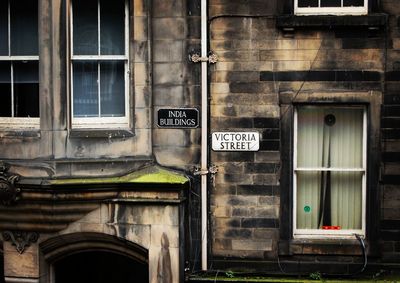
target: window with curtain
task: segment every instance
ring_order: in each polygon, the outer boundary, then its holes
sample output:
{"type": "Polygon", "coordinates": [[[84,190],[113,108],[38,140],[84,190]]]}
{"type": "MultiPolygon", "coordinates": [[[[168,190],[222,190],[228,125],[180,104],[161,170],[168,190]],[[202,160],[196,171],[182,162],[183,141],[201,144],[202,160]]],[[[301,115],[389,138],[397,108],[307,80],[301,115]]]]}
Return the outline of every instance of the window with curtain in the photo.
{"type": "Polygon", "coordinates": [[[0,126],[15,127],[39,127],[39,63],[38,40],[38,5],[37,1],[27,0],[0,0],[0,96],[1,100],[0,107],[0,126]]]}
{"type": "Polygon", "coordinates": [[[342,15],[362,15],[368,13],[368,0],[295,0],[295,14],[300,15],[319,15],[323,14],[342,15]]]}
{"type": "Polygon", "coordinates": [[[364,107],[356,107],[300,106],[295,109],[294,162],[294,235],[340,235],[365,234],[366,157],[366,111],[364,107]]]}
{"type": "Polygon", "coordinates": [[[79,1],[72,1],[71,52],[72,125],[75,128],[92,128],[127,127],[129,107],[128,94],[128,5],[125,0],[91,0],[79,1]]]}

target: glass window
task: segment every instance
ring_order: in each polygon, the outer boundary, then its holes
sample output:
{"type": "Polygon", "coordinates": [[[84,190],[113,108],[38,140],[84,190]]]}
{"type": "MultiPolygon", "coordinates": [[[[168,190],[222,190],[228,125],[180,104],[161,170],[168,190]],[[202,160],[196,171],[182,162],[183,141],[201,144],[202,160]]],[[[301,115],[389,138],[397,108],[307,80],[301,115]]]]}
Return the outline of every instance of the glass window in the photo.
{"type": "Polygon", "coordinates": [[[295,14],[302,15],[330,14],[337,15],[358,15],[367,14],[368,10],[368,0],[295,0],[295,14]]]}
{"type": "Polygon", "coordinates": [[[350,235],[354,233],[363,234],[365,230],[364,209],[366,162],[365,156],[366,144],[366,116],[364,107],[339,107],[301,106],[296,109],[295,118],[294,193],[295,198],[294,203],[295,235],[316,235],[333,234],[350,235]]]}
{"type": "Polygon", "coordinates": [[[39,69],[38,36],[38,12],[37,1],[27,0],[0,0],[0,94],[2,102],[0,108],[0,126],[10,126],[22,127],[26,126],[25,122],[31,125],[39,126],[39,69]]]}
{"type": "Polygon", "coordinates": [[[106,127],[128,127],[128,91],[127,86],[128,62],[127,39],[128,29],[127,4],[125,0],[108,1],[104,0],[90,0],[86,1],[72,1],[72,59],[71,63],[72,77],[72,119],[73,127],[101,128],[106,127]]]}

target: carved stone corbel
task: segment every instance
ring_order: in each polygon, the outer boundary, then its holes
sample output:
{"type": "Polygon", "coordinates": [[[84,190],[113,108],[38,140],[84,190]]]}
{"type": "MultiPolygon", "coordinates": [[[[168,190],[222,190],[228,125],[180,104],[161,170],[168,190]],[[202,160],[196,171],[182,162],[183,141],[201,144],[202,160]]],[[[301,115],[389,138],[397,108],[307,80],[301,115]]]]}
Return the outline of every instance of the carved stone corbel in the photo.
{"type": "Polygon", "coordinates": [[[5,241],[11,241],[12,245],[15,246],[17,251],[21,254],[25,251],[25,248],[30,246],[33,243],[37,242],[39,236],[40,235],[36,232],[16,231],[4,231],[2,234],[4,242],[5,241]]]}
{"type": "Polygon", "coordinates": [[[9,168],[2,162],[0,162],[0,204],[5,205],[3,206],[8,206],[13,204],[18,200],[20,192],[20,188],[17,188],[15,182],[19,181],[19,176],[14,174],[10,174],[7,172],[9,168]]]}

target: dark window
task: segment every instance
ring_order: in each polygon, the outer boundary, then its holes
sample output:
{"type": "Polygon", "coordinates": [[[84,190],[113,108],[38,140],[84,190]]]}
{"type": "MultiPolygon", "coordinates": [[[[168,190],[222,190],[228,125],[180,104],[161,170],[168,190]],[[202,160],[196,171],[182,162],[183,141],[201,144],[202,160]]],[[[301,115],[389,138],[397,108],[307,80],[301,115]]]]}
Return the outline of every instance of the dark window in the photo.
{"type": "Polygon", "coordinates": [[[0,94],[1,96],[0,117],[39,117],[39,82],[38,78],[39,68],[38,43],[38,12],[37,1],[27,0],[12,1],[10,0],[0,0],[0,94]]]}

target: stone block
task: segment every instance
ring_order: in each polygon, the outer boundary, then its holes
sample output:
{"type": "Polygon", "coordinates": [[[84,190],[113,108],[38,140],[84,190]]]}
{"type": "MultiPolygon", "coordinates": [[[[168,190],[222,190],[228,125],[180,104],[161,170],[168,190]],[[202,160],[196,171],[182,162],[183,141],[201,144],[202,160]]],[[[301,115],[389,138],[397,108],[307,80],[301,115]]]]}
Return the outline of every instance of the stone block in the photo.
{"type": "Polygon", "coordinates": [[[212,215],[215,217],[231,217],[233,215],[232,212],[232,208],[230,207],[212,207],[211,210],[212,215]]]}
{"type": "Polygon", "coordinates": [[[164,281],[166,282],[177,283],[181,282],[179,277],[180,273],[179,260],[179,248],[167,248],[163,250],[159,247],[150,247],[149,252],[149,283],[157,283],[161,281],[160,276],[166,276],[166,274],[172,274],[172,281],[164,281]],[[164,264],[160,264],[158,263],[164,259],[164,264]],[[164,266],[162,270],[158,270],[160,266],[164,266]]]}
{"type": "Polygon", "coordinates": [[[156,62],[180,62],[182,61],[184,57],[183,48],[183,41],[181,40],[154,40],[153,43],[153,61],[156,62]]]}
{"type": "Polygon", "coordinates": [[[154,247],[161,247],[161,240],[164,233],[168,237],[169,245],[170,248],[179,248],[180,244],[179,233],[179,226],[175,226],[163,225],[156,224],[158,225],[151,225],[151,246],[154,247]]]}
{"type": "Polygon", "coordinates": [[[184,73],[183,75],[184,65],[181,63],[154,63],[153,68],[153,81],[155,85],[165,84],[174,85],[180,85],[184,83],[184,73]]]}
{"type": "Polygon", "coordinates": [[[133,58],[133,62],[142,62],[140,63],[148,62],[149,52],[149,42],[146,40],[134,40],[133,47],[133,53],[134,51],[133,58]]]}
{"type": "Polygon", "coordinates": [[[256,240],[232,240],[232,248],[233,250],[246,251],[271,251],[272,249],[272,240],[262,240],[264,241],[256,240]]]}
{"type": "Polygon", "coordinates": [[[213,243],[212,245],[213,249],[218,250],[232,250],[232,240],[228,239],[214,239],[213,243]]]}
{"type": "Polygon", "coordinates": [[[186,35],[185,30],[185,20],[182,18],[157,18],[153,19],[153,38],[157,40],[158,39],[185,39],[186,35]]]}
{"type": "Polygon", "coordinates": [[[82,218],[76,222],[82,223],[86,223],[84,224],[90,223],[94,223],[99,224],[101,221],[101,214],[100,209],[97,209],[90,212],[82,218]]]}
{"type": "Polygon", "coordinates": [[[39,278],[39,257],[38,244],[35,243],[26,248],[24,252],[21,254],[16,250],[15,246],[12,246],[11,242],[5,241],[3,243],[4,265],[4,273],[5,277],[12,277],[35,278],[39,278]]]}
{"type": "Polygon", "coordinates": [[[148,67],[147,63],[134,63],[134,73],[133,75],[134,79],[134,83],[136,86],[139,85],[147,85],[148,83],[148,71],[147,67],[148,67]]]}
{"type": "Polygon", "coordinates": [[[156,159],[159,164],[165,166],[170,166],[182,168],[186,166],[192,169],[194,165],[198,164],[200,156],[200,147],[192,147],[188,148],[184,147],[168,146],[164,146],[162,147],[154,147],[153,150],[156,159]]]}
{"type": "Polygon", "coordinates": [[[134,36],[135,40],[139,40],[144,41],[148,40],[148,18],[146,17],[134,17],[134,24],[133,22],[134,30],[134,36]]]}
{"type": "Polygon", "coordinates": [[[134,16],[145,16],[147,13],[147,1],[143,0],[135,0],[133,1],[134,5],[133,9],[134,13],[134,16]]]}
{"type": "Polygon", "coordinates": [[[252,235],[252,231],[251,229],[235,228],[231,228],[229,229],[214,229],[213,231],[215,239],[216,238],[239,239],[250,239],[252,235]]]}
{"type": "Polygon", "coordinates": [[[151,96],[150,93],[150,88],[146,85],[138,85],[134,87],[135,103],[135,107],[139,107],[143,108],[151,106],[150,105],[151,96]]]}
{"type": "Polygon", "coordinates": [[[280,161],[280,152],[278,151],[263,151],[261,152],[257,152],[255,156],[255,161],[258,162],[276,162],[280,161]]]}
{"type": "Polygon", "coordinates": [[[179,17],[183,16],[183,0],[166,0],[154,0],[152,4],[153,6],[153,16],[162,18],[163,17],[179,17]]]}
{"type": "Polygon", "coordinates": [[[114,223],[129,224],[137,224],[146,225],[155,224],[174,225],[178,225],[179,223],[178,209],[176,206],[166,205],[168,206],[134,205],[122,205],[116,204],[114,214],[117,218],[118,217],[114,223]]]}
{"type": "MultiPolygon", "coordinates": [[[[260,54],[259,52],[260,57],[259,59],[263,61],[293,61],[291,60],[300,61],[312,61],[316,59],[320,55],[318,50],[260,50],[260,54]]],[[[322,58],[326,58],[324,57],[322,56],[322,58]]]]}
{"type": "Polygon", "coordinates": [[[154,129],[153,132],[153,141],[155,146],[188,146],[190,142],[190,130],[172,129],[154,129]]]}
{"type": "Polygon", "coordinates": [[[135,128],[140,129],[150,129],[151,127],[151,116],[152,110],[149,108],[141,108],[137,107],[135,110],[135,128]]]}

